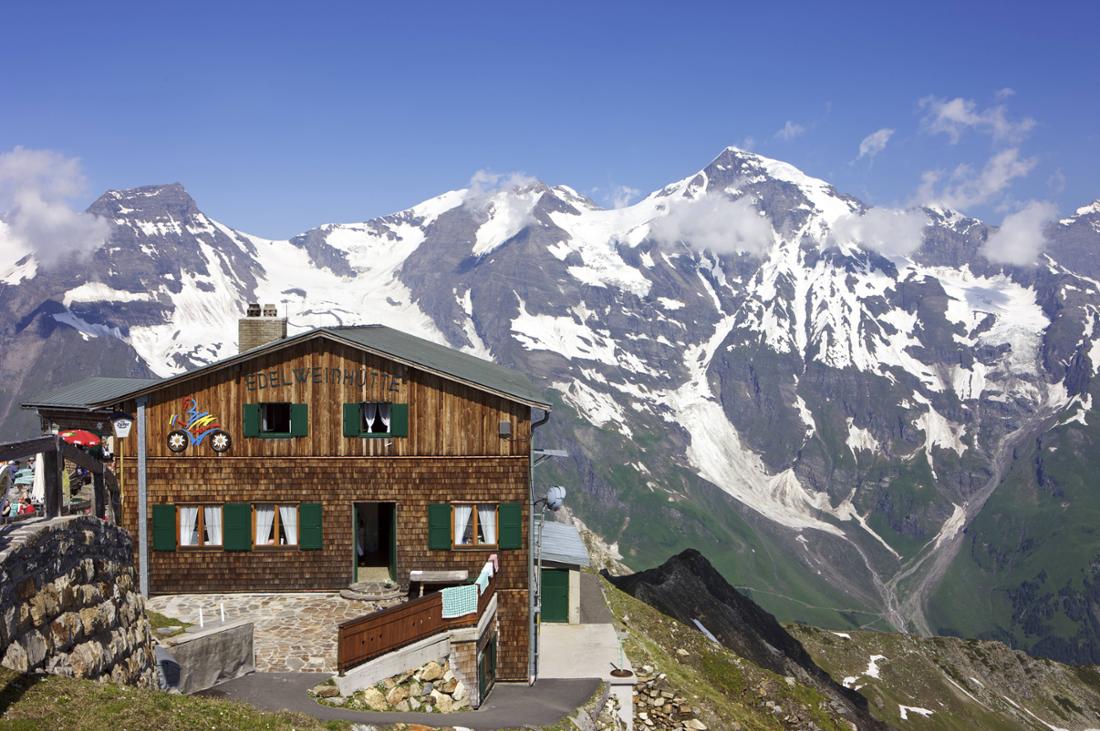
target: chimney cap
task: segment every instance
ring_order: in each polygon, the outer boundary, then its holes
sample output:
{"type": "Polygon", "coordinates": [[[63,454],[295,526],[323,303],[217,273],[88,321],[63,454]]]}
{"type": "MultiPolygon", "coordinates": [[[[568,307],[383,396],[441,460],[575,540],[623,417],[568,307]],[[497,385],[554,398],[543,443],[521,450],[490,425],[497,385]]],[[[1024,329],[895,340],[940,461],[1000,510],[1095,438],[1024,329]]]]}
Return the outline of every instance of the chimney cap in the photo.
{"type": "Polygon", "coordinates": [[[261,313],[261,309],[259,303],[249,303],[247,306],[246,316],[251,317],[259,317],[261,313]]]}
{"type": "Polygon", "coordinates": [[[263,304],[263,317],[278,317],[277,304],[263,304]]]}

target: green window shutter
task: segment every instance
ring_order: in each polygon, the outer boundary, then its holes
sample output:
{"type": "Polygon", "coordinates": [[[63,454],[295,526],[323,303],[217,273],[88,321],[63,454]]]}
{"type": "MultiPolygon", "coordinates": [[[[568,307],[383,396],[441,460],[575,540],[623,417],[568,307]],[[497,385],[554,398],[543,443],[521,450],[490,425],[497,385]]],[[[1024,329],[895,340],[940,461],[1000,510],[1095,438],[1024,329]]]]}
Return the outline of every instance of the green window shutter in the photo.
{"type": "Polygon", "coordinates": [[[291,422],[291,436],[298,437],[303,437],[308,435],[308,404],[291,404],[290,410],[291,422]]]}
{"type": "Polygon", "coordinates": [[[227,551],[250,551],[252,546],[251,524],[252,520],[250,503],[226,503],[223,508],[223,548],[227,551]]]}
{"type": "Polygon", "coordinates": [[[174,505],[166,504],[154,504],[152,513],[153,523],[153,549],[159,551],[176,551],[176,509],[174,505]]]}
{"type": "Polygon", "coordinates": [[[522,549],[523,540],[522,503],[501,503],[499,507],[499,522],[500,526],[499,547],[503,549],[522,549]]]}
{"type": "Polygon", "coordinates": [[[299,507],[299,549],[304,550],[322,550],[322,505],[318,503],[301,503],[299,507]]]}
{"type": "Polygon", "coordinates": [[[361,423],[362,403],[345,403],[343,406],[343,433],[345,437],[356,437],[360,435],[361,431],[361,423]]]}
{"type": "Polygon", "coordinates": [[[428,548],[432,550],[448,550],[452,547],[451,542],[451,505],[444,503],[434,503],[428,505],[428,521],[429,525],[428,538],[428,548]]]}
{"type": "Polygon", "coordinates": [[[260,434],[260,404],[243,404],[243,433],[245,437],[258,437],[260,434]]]}
{"type": "Polygon", "coordinates": [[[405,437],[408,433],[408,404],[395,404],[390,404],[390,436],[399,437],[405,437]]]}

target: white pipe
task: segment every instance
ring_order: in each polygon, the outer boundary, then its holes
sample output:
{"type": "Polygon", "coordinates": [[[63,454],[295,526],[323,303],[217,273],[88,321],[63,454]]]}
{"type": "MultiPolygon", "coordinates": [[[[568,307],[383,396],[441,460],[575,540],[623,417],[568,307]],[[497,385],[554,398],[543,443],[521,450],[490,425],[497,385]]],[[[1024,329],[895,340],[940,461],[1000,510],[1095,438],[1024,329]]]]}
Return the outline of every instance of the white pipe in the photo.
{"type": "Polygon", "coordinates": [[[200,606],[199,611],[199,620],[200,628],[204,628],[204,617],[202,608],[200,606]]]}

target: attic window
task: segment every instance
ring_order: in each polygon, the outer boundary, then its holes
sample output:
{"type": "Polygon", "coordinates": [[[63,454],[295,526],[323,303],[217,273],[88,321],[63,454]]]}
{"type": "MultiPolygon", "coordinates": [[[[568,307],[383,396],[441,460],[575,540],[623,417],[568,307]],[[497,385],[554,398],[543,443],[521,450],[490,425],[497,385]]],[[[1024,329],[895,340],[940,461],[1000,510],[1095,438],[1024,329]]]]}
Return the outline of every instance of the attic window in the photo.
{"type": "Polygon", "coordinates": [[[361,406],[361,432],[367,434],[389,434],[391,430],[391,407],[390,403],[364,402],[361,406]]]}
{"type": "Polygon", "coordinates": [[[260,431],[264,434],[289,434],[291,430],[291,403],[261,403],[260,407],[261,425],[260,431]]]}

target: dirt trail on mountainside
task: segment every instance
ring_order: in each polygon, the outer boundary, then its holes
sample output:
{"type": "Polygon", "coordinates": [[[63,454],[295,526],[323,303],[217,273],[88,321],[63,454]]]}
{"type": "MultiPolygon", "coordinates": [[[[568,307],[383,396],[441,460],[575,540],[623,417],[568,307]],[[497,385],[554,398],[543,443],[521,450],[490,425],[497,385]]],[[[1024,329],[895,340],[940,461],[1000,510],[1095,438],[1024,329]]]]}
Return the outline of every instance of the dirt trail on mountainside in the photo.
{"type": "Polygon", "coordinates": [[[929,599],[962,547],[966,530],[1001,483],[1012,462],[1016,448],[1049,429],[1057,409],[1044,405],[1037,414],[1015,430],[1002,437],[993,454],[990,479],[964,505],[965,515],[963,524],[951,537],[930,546],[904,566],[891,578],[880,585],[885,605],[887,621],[900,631],[910,631],[925,635],[934,634],[924,613],[929,599]],[[899,585],[910,580],[904,590],[899,590],[899,585]]]}

